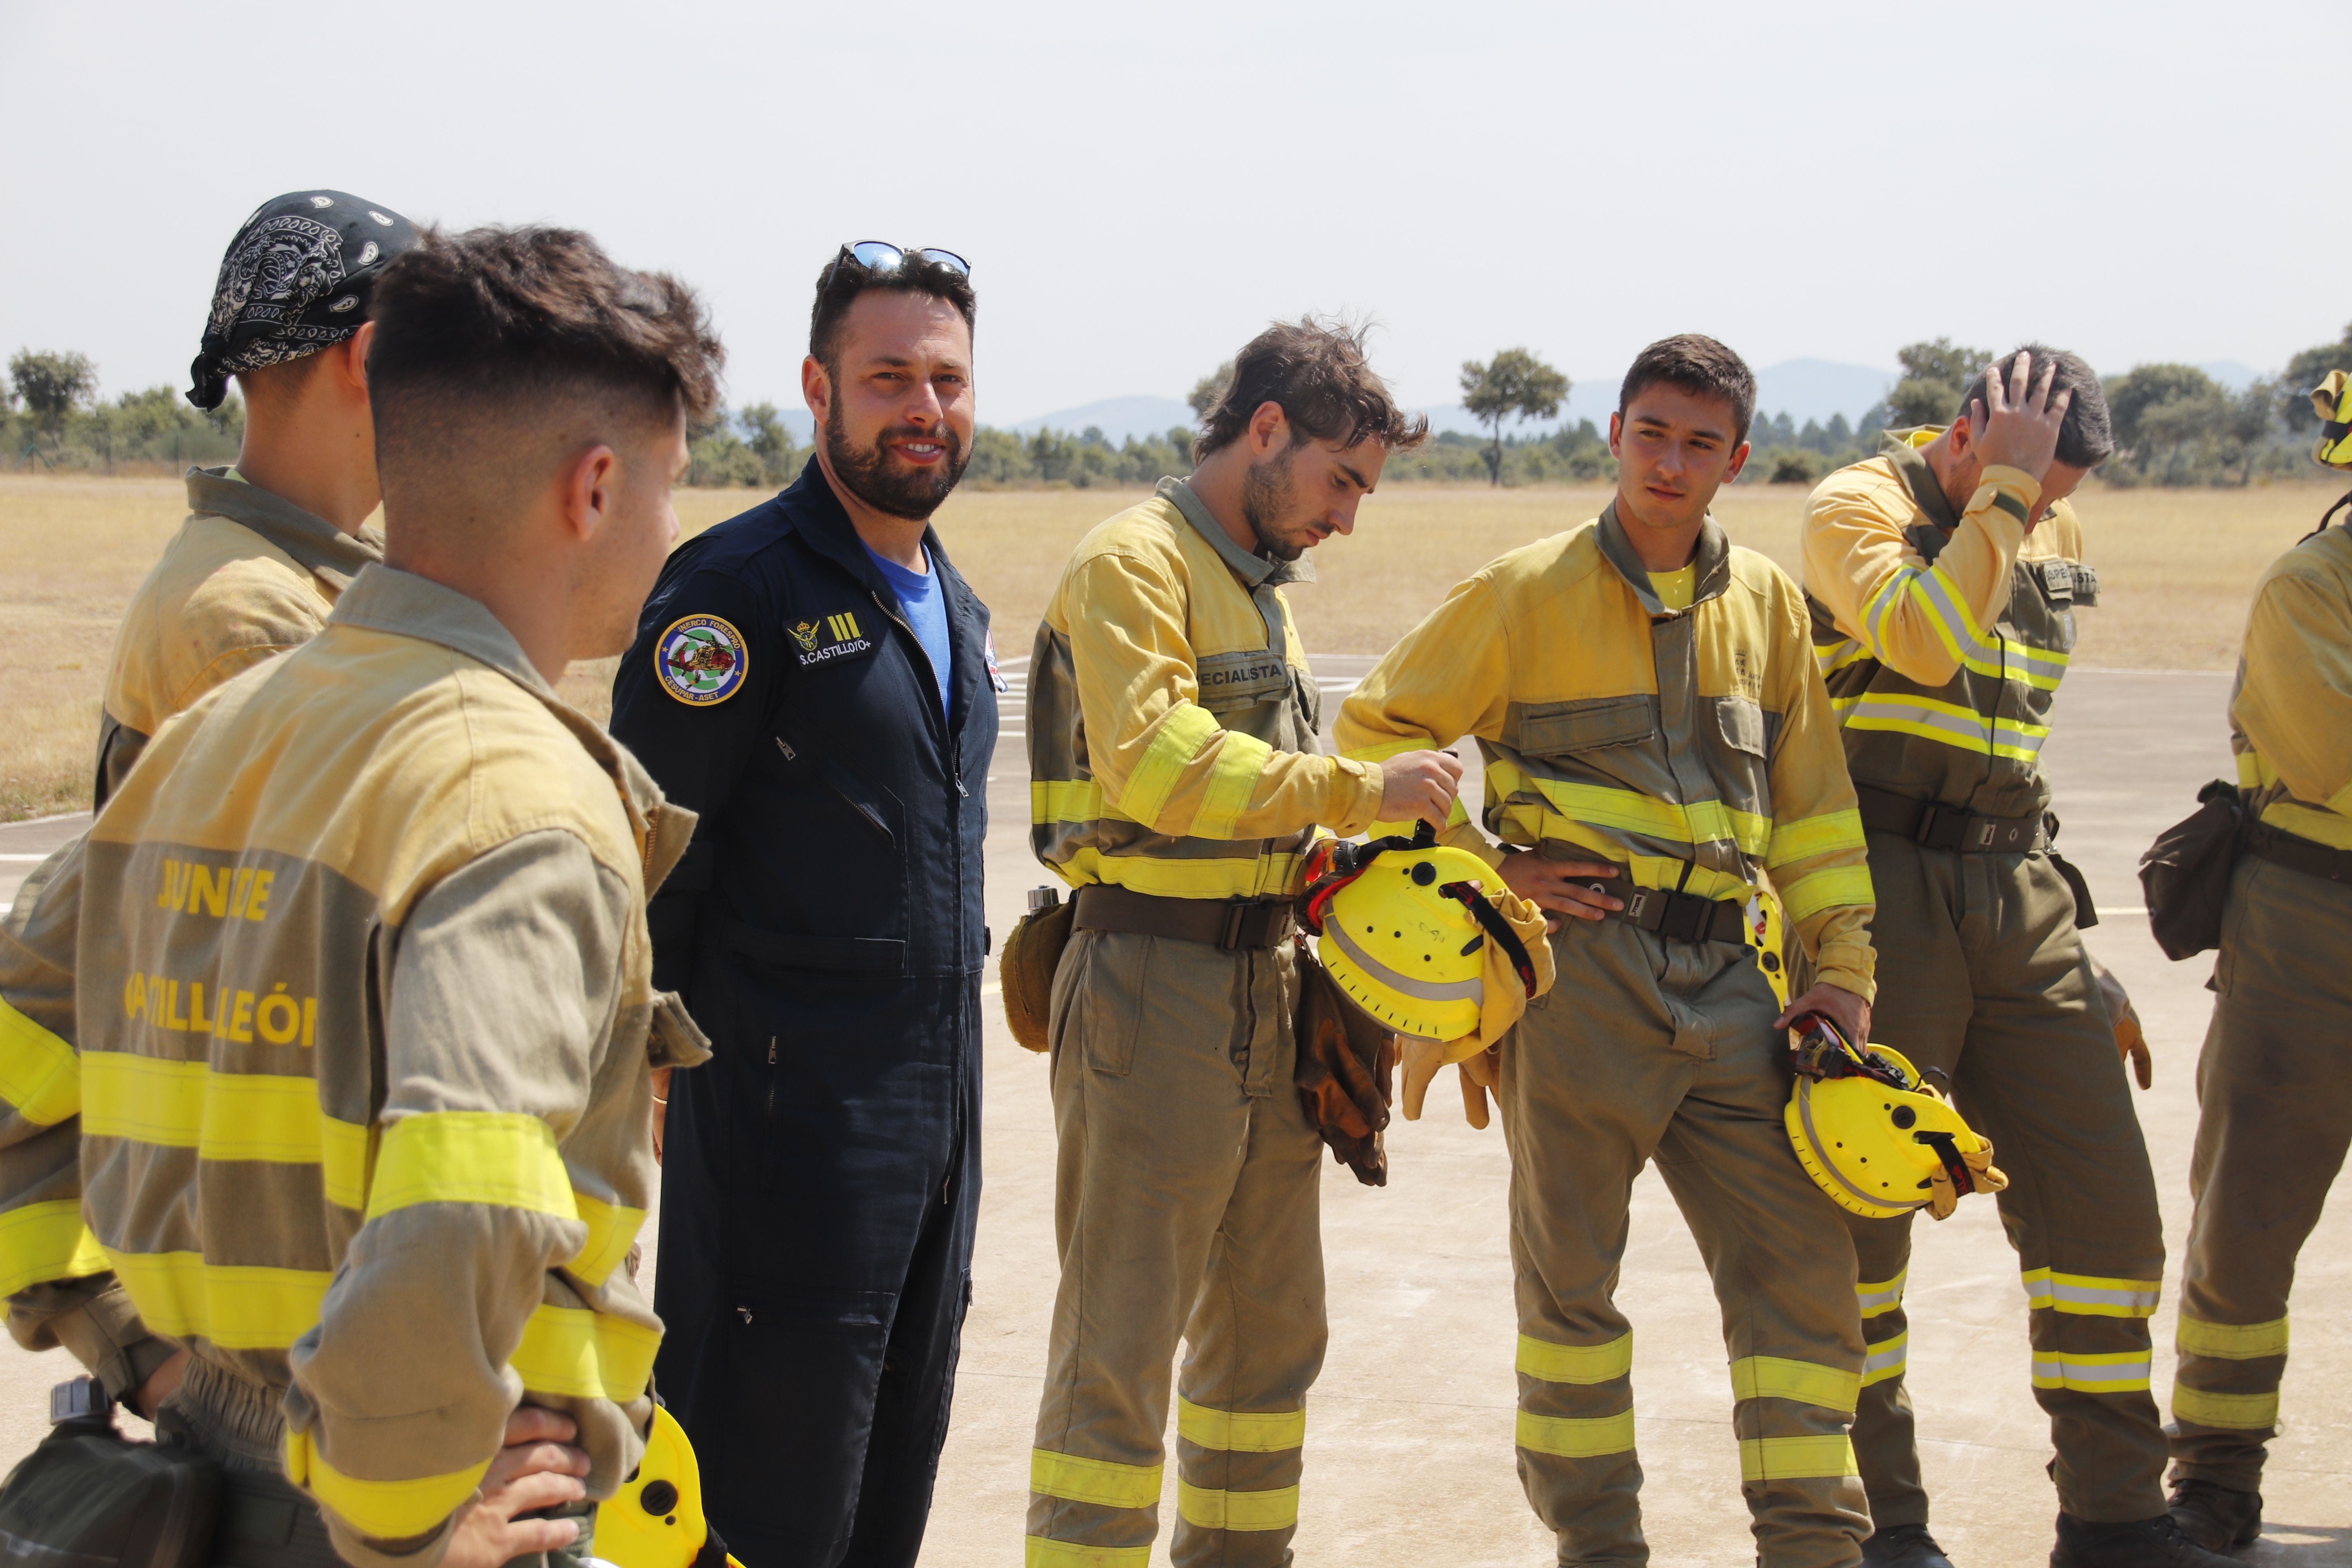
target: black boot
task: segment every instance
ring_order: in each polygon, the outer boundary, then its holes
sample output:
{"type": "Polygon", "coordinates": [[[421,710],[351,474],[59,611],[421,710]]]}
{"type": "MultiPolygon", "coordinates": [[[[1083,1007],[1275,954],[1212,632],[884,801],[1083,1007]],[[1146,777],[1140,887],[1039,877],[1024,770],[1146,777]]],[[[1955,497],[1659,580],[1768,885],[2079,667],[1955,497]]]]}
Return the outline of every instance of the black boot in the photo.
{"type": "Polygon", "coordinates": [[[1878,1530],[1863,1543],[1864,1568],[1954,1568],[1924,1523],[1890,1525],[1878,1530]]]}
{"type": "Polygon", "coordinates": [[[2212,1552],[2189,1540],[2169,1512],[2141,1521],[2115,1523],[2088,1523],[2061,1512],[2056,1521],[2056,1542],[2049,1560],[2051,1568],[2235,1568],[2231,1559],[2212,1552]]]}
{"type": "Polygon", "coordinates": [[[2261,1536],[2262,1497],[2256,1492],[2237,1490],[2202,1480],[2184,1479],[2174,1483],[2169,1511],[2187,1539],[2212,1552],[2228,1552],[2250,1545],[2261,1536]]]}

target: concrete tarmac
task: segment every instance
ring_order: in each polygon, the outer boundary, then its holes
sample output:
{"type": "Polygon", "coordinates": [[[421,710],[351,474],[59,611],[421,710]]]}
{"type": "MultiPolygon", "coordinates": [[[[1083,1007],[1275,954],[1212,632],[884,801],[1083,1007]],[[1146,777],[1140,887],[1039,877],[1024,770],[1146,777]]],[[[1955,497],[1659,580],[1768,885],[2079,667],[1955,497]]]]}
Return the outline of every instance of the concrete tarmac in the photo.
{"type": "MultiPolygon", "coordinates": [[[[1375,1191],[1327,1163],[1323,1201],[1332,1331],[1328,1365],[1311,1398],[1297,1554],[1304,1563],[1536,1566],[1554,1558],[1518,1488],[1512,1454],[1515,1335],[1504,1202],[1507,1171],[1498,1128],[1476,1132],[1462,1121],[1449,1075],[1433,1089],[1425,1120],[1390,1131],[1391,1184],[1375,1191]]],[[[2171,1258],[2156,1331],[2158,1401],[2166,1398],[2195,1117],[2194,1065],[2210,1010],[2210,958],[2171,965],[2149,939],[2133,870],[2155,834],[2190,810],[2198,785],[2228,773],[2225,676],[2082,670],[2070,677],[2047,757],[2068,855],[2084,868],[2105,918],[2086,941],[2132,992],[2156,1052],[2156,1088],[2137,1099],[2158,1174],[2171,1258]]],[[[1044,1059],[1020,1049],[994,1016],[988,1032],[984,1192],[973,1296],[955,1406],[923,1562],[929,1568],[1019,1563],[1031,1437],[1056,1273],[1052,1230],[1052,1119],[1044,1059]]],[[[2047,1561],[2053,1511],[2047,1423],[2030,1394],[2023,1289],[1991,1201],[1972,1197],[1943,1226],[1921,1222],[1910,1279],[1911,1369],[1937,1534],[1961,1568],[2025,1568],[2047,1561]]],[[[1717,1306],[1687,1230],[1654,1172],[1640,1179],[1620,1300],[1634,1324],[1634,1379],[1649,1538],[1656,1563],[1719,1568],[1752,1563],[1717,1306]]],[[[2284,1420],[2266,1475],[2268,1531],[2248,1563],[2352,1568],[2352,1417],[2341,1394],[2352,1383],[2352,1215],[2336,1207],[2303,1253],[2284,1420]]],[[[991,785],[989,912],[1001,940],[1044,874],[1030,857],[1018,668],[991,785]]],[[[0,1350],[0,1463],[10,1463],[38,1437],[47,1384],[69,1373],[61,1353],[34,1357],[0,1350]]],[[[87,819],[0,826],[0,903],[42,852],[87,819]]],[[[1319,658],[1328,716],[1370,660],[1319,658]]]]}

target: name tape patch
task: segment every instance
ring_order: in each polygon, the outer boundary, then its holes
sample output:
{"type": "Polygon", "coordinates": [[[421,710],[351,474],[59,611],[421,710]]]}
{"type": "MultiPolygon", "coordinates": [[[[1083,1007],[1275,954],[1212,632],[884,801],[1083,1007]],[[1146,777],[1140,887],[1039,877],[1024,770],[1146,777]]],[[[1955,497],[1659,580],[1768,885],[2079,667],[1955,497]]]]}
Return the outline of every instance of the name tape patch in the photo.
{"type": "Polygon", "coordinates": [[[740,689],[748,671],[748,652],[743,636],[730,622],[718,616],[697,615],[680,618],[670,625],[657,639],[654,652],[657,676],[663,689],[676,700],[692,706],[709,706],[725,701],[740,689]]]}
{"type": "Polygon", "coordinates": [[[876,645],[863,631],[854,612],[843,611],[788,625],[785,629],[796,647],[795,658],[802,668],[811,668],[838,660],[856,658],[875,651],[876,645]]]}

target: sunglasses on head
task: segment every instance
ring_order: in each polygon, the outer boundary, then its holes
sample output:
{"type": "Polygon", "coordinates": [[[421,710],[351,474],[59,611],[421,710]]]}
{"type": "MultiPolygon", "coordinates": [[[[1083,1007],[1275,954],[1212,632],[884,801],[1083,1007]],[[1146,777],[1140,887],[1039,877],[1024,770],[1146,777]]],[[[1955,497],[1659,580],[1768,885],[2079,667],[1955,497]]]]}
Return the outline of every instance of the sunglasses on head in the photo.
{"type": "Polygon", "coordinates": [[[949,250],[927,247],[909,251],[885,242],[867,240],[843,245],[838,258],[851,260],[871,271],[889,271],[897,269],[910,257],[918,261],[946,267],[960,275],[969,279],[971,266],[965,258],[949,250]]]}

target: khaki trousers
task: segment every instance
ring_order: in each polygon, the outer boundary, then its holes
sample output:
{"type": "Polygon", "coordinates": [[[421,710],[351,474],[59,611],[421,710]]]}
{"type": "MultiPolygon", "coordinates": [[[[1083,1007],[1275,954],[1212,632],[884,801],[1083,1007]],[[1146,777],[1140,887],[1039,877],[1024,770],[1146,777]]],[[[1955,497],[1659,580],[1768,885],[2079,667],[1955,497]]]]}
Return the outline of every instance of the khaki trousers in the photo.
{"type": "Polygon", "coordinates": [[[1065,951],[1054,984],[1051,1059],[1058,1141],[1056,1231],[1062,1269],[1033,1458],[1025,1560],[1030,1568],[1141,1568],[1157,1531],[1171,1363],[1181,1337],[1186,1349],[1178,1379],[1178,1514],[1171,1555],[1179,1567],[1286,1565],[1297,1522],[1307,1390],[1320,1370],[1328,1335],[1318,1213],[1321,1142],[1307,1122],[1294,1083],[1297,970],[1293,950],[1226,952],[1202,942],[1081,930],[1065,951]]]}
{"type": "Polygon", "coordinates": [[[1645,1564],[1630,1373],[1631,1329],[1612,1300],[1628,1236],[1630,1187],[1652,1157],[1697,1239],[1720,1304],[1744,1492],[1765,1568],[1844,1568],[1858,1562],[1867,1522],[1847,1435],[1864,1360],[1852,1249],[1834,1206],[1801,1171],[1783,1127],[1791,1080],[1773,997],[1749,951],[1727,944],[1666,942],[1622,921],[1570,921],[1552,940],[1559,980],[1508,1037],[1501,1054],[1501,1098],[1512,1163],[1510,1204],[1518,1321],[1517,1468],[1536,1515],[1556,1532],[1560,1564],[1645,1564]]]}
{"type": "MultiPolygon", "coordinates": [[[[2150,1318],[2159,1297],[2164,1252],[2152,1173],[2126,1079],[2074,921],[2074,896],[2046,855],[1973,855],[1924,848],[1896,835],[1866,835],[1877,909],[1871,925],[1877,958],[1874,1036],[1951,1088],[1958,1109],[1992,1144],[2011,1185],[1996,1199],[2028,1294],[2032,1388],[2051,1421],[2056,1488],[2063,1510],[2094,1523],[2143,1520],[2163,1512],[2164,1441],[2150,1389],[2150,1318]]],[[[1909,1326],[1903,1301],[1914,1216],[1878,1220],[1846,1215],[1857,1251],[1869,1363],[1853,1437],[1875,1524],[1926,1523],[1929,1506],[1920,1478],[1913,1409],[1905,1383],[1909,1326]]]]}
{"type": "Polygon", "coordinates": [[[2315,1226],[2352,1139],[2352,889],[2246,856],[2235,866],[2215,976],[2219,996],[2199,1068],[2200,1118],[2192,1165],[2193,1210],[2178,1331],[2179,1360],[2170,1437],[2176,1479],[2197,1479],[2246,1492],[2258,1489],[2267,1441],[2275,1434],[2288,1341],[2288,1299],[2299,1251],[2315,1226]]]}

